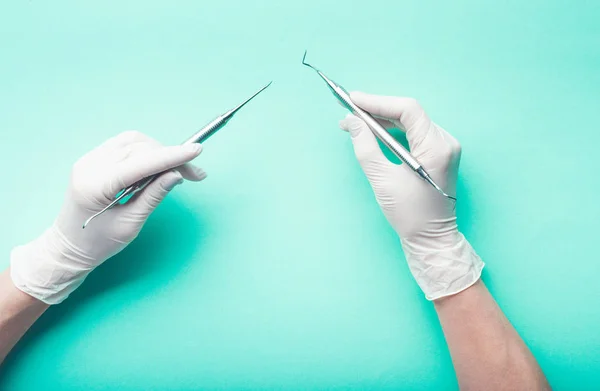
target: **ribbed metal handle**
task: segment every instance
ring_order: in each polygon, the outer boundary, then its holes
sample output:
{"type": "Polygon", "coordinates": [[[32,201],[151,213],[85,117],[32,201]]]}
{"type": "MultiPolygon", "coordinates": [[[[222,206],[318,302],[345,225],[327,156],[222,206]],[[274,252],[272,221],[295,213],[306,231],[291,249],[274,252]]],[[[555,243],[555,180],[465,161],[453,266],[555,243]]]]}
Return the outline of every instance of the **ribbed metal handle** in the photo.
{"type": "Polygon", "coordinates": [[[205,141],[218,130],[225,125],[230,118],[229,116],[219,116],[213,120],[206,125],[192,136],[182,143],[184,144],[201,143],[205,141]]]}
{"type": "Polygon", "coordinates": [[[342,88],[338,86],[339,90],[332,88],[332,91],[337,98],[355,115],[363,120],[369,127],[377,138],[393,152],[393,153],[413,170],[418,171],[421,167],[418,161],[403,147],[401,143],[394,138],[378,121],[367,112],[356,105],[350,98],[349,94],[342,88]]]}

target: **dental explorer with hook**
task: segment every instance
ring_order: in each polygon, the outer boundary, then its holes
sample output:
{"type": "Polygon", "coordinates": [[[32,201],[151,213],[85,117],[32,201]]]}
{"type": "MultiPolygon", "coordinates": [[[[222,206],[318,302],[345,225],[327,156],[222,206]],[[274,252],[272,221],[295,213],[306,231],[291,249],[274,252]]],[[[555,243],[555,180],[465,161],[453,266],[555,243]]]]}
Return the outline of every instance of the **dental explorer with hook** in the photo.
{"type": "Polygon", "coordinates": [[[359,107],[352,101],[348,92],[341,86],[326,76],[318,69],[306,62],[307,51],[305,51],[302,61],[302,64],[314,70],[325,82],[333,94],[343,106],[347,108],[350,112],[364,121],[368,126],[376,137],[385,145],[400,159],[412,169],[419,177],[423,179],[436,189],[440,194],[456,203],[456,198],[449,195],[435,182],[419,162],[372,116],[367,112],[359,107]]]}
{"type": "MultiPolygon", "coordinates": [[[[243,102],[234,108],[220,115],[200,129],[193,135],[182,143],[182,145],[197,143],[201,143],[205,141],[212,135],[227,124],[230,119],[244,106],[260,93],[271,85],[272,81],[268,83],[243,102]]],[[[142,190],[161,174],[158,174],[141,180],[118,193],[115,199],[103,209],[86,220],[81,228],[84,228],[94,219],[119,203],[129,198],[138,192],[142,190]]]]}

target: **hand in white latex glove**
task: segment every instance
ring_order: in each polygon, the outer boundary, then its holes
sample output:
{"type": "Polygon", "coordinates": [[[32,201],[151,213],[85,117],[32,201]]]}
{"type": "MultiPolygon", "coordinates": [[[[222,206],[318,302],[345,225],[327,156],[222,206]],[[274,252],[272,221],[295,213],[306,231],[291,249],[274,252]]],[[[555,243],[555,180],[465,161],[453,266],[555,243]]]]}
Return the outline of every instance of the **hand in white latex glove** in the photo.
{"type": "Polygon", "coordinates": [[[150,214],[173,188],[185,179],[198,182],[207,176],[201,169],[186,163],[198,156],[201,151],[200,144],[180,146],[163,146],[153,139],[139,132],[129,131],[110,139],[78,160],[73,167],[69,186],[62,209],[53,225],[41,236],[32,242],[14,249],[11,255],[11,277],[16,287],[28,294],[48,304],[56,304],[62,301],[83,282],[90,271],[125,248],[137,236],[150,214]],[[119,191],[144,178],[165,171],[166,171],[144,189],[132,197],[126,204],[117,205],[94,220],[83,230],[82,225],[87,218],[101,210],[111,202],[119,191]]]}
{"type": "MultiPolygon", "coordinates": [[[[356,156],[373,188],[376,198],[389,222],[399,234],[410,270],[428,299],[432,300],[460,292],[475,283],[480,277],[484,264],[457,228],[454,203],[441,195],[430,185],[419,177],[405,164],[398,165],[391,162],[384,156],[374,135],[363,121],[351,114],[339,123],[341,128],[350,132],[356,156]]],[[[449,133],[431,121],[420,105],[412,98],[378,96],[355,92],[350,96],[357,105],[380,119],[384,127],[397,127],[406,132],[411,152],[436,182],[450,195],[455,195],[460,155],[460,145],[449,133]]]]}

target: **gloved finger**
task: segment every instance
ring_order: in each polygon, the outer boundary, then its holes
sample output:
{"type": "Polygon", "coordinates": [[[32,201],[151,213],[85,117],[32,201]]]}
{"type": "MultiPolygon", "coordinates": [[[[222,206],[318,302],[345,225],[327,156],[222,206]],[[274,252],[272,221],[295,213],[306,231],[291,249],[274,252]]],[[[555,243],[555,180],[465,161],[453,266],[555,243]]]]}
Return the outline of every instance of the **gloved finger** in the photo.
{"type": "MultiPolygon", "coordinates": [[[[377,120],[383,127],[387,129],[391,129],[397,127],[393,122],[388,120],[387,118],[371,113],[372,116],[377,119],[377,120]]],[[[338,104],[343,107],[347,109],[347,108],[342,102],[338,100],[338,104]]]]}
{"type": "Polygon", "coordinates": [[[118,174],[121,186],[127,187],[141,179],[182,165],[189,162],[200,154],[202,147],[199,143],[185,145],[161,147],[143,150],[138,151],[119,164],[120,173],[118,174]]]}
{"type": "Polygon", "coordinates": [[[147,217],[164,199],[171,190],[179,184],[183,183],[183,176],[178,170],[170,170],[162,174],[131,199],[124,206],[135,212],[135,214],[139,214],[143,217],[147,217]]]}
{"type": "Polygon", "coordinates": [[[183,179],[196,182],[200,181],[206,178],[207,176],[206,172],[201,168],[194,165],[190,163],[185,164],[176,168],[182,175],[183,179]]]}
{"type": "Polygon", "coordinates": [[[424,110],[414,98],[374,95],[361,92],[352,92],[350,94],[352,101],[365,110],[376,116],[388,119],[399,125],[402,129],[407,131],[427,116],[424,110]]]}
{"type": "Polygon", "coordinates": [[[372,115],[377,121],[381,125],[386,129],[398,128],[397,127],[399,126],[387,119],[379,116],[373,115],[372,115]]]}
{"type": "Polygon", "coordinates": [[[139,153],[140,151],[155,150],[164,146],[156,140],[146,135],[140,133],[137,137],[135,133],[130,137],[121,141],[119,145],[113,145],[113,148],[105,152],[110,155],[114,162],[118,162],[122,161],[133,155],[139,153]]]}
{"type": "Polygon", "coordinates": [[[129,130],[121,133],[107,140],[98,147],[98,149],[107,150],[114,150],[133,143],[149,141],[156,142],[153,138],[138,131],[134,130],[129,130]]]}
{"type": "Polygon", "coordinates": [[[416,100],[412,98],[372,95],[361,92],[352,92],[350,95],[353,102],[373,115],[382,117],[390,120],[400,128],[406,132],[411,149],[423,141],[431,127],[431,121],[424,110],[416,100]]]}
{"type": "Polygon", "coordinates": [[[385,169],[394,165],[384,155],[379,145],[375,136],[365,122],[352,114],[348,114],[344,120],[340,121],[340,128],[349,132],[353,143],[355,154],[361,166],[369,178],[381,169],[385,169]]]}

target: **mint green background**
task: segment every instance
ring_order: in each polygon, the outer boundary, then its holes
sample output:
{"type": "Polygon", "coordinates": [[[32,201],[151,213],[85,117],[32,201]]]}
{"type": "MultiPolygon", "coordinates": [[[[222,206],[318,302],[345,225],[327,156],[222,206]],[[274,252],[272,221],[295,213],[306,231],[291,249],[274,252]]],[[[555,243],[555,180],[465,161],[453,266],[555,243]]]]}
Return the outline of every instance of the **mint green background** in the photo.
{"type": "Polygon", "coordinates": [[[458,388],[448,352],[431,304],[424,299],[406,267],[397,238],[384,219],[353,156],[350,140],[336,125],[345,114],[315,75],[299,65],[304,48],[309,48],[309,59],[349,89],[417,97],[435,120],[461,140],[464,150],[459,187],[459,225],[487,264],[485,280],[506,313],[534,353],[556,390],[600,389],[600,299],[598,246],[600,142],[600,7],[598,1],[373,1],[357,3],[337,1],[99,2],[52,2],[33,0],[0,4],[0,142],[2,146],[1,266],[7,266],[11,247],[32,239],[51,223],[61,202],[71,164],[88,149],[124,129],[139,129],[166,143],[174,144],[272,78],[274,84],[207,144],[198,162],[210,175],[204,183],[180,186],[152,217],[137,242],[95,272],[70,300],[48,311],[15,350],[0,371],[0,390],[14,390],[379,389],[450,390],[458,388]]]}

